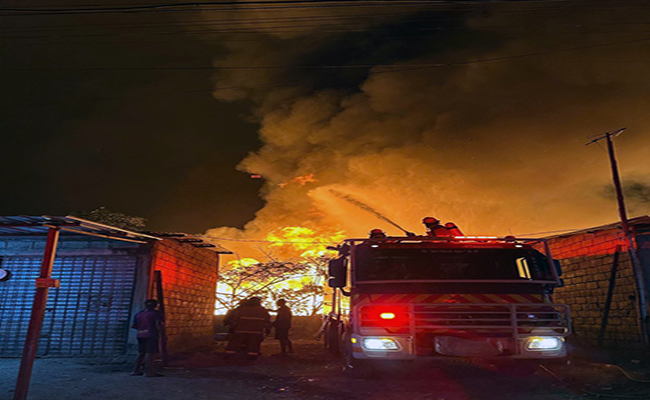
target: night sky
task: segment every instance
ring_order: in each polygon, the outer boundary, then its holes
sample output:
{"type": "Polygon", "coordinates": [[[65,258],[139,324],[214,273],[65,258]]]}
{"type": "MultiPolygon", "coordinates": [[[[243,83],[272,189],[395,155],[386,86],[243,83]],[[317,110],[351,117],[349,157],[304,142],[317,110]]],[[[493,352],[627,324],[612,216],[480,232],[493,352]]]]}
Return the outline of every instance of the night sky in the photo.
{"type": "MultiPolygon", "coordinates": [[[[212,97],[211,70],[166,71],[162,70],[83,70],[97,68],[210,67],[212,59],[224,49],[218,42],[206,42],[184,35],[184,28],[172,25],[177,16],[142,15],[16,16],[3,14],[0,47],[3,71],[0,77],[2,92],[0,179],[3,194],[0,204],[1,215],[59,215],[105,207],[109,210],[147,218],[152,230],[197,232],[219,225],[243,226],[263,204],[258,194],[261,183],[235,168],[242,158],[260,145],[248,103],[220,103],[212,97]],[[118,29],[123,24],[130,28],[118,29]]],[[[46,3],[20,1],[14,5],[46,3]]]]}
{"type": "Polygon", "coordinates": [[[624,127],[630,128],[616,140],[631,216],[650,213],[650,4],[644,1],[410,2],[371,3],[367,2],[239,2],[195,8],[118,10],[119,4],[144,5],[158,2],[36,1],[4,2],[0,8],[2,105],[0,166],[1,214],[61,214],[102,208],[147,218],[151,230],[203,232],[219,237],[256,238],[282,226],[313,226],[358,236],[375,227],[395,229],[346,200],[348,195],[418,233],[420,218],[429,215],[458,223],[469,234],[518,234],[580,228],[613,222],[617,218],[606,155],[597,145],[585,146],[591,136],[624,127]]]}

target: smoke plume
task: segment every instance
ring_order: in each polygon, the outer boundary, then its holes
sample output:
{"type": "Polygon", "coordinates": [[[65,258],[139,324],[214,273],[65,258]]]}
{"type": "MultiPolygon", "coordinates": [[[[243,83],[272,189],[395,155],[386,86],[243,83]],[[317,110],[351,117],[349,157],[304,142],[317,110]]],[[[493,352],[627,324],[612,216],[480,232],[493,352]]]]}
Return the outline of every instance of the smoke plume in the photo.
{"type": "MultiPolygon", "coordinates": [[[[344,199],[345,195],[358,200],[412,232],[424,232],[419,223],[425,215],[456,223],[467,234],[514,234],[584,228],[617,220],[616,204],[601,193],[610,180],[607,155],[596,145],[585,146],[588,136],[628,126],[628,130],[615,140],[623,178],[649,175],[650,134],[649,91],[650,38],[630,22],[649,20],[648,8],[608,7],[609,2],[563,2],[535,8],[524,4],[483,5],[478,9],[404,9],[392,16],[350,19],[335,29],[327,24],[354,13],[346,10],[312,12],[310,27],[278,32],[250,27],[254,41],[232,43],[229,56],[215,60],[217,67],[274,66],[267,69],[224,69],[215,76],[216,87],[234,89],[214,91],[220,101],[252,101],[264,145],[241,162],[240,170],[265,177],[266,184],[262,194],[267,204],[242,231],[220,227],[209,232],[213,237],[258,238],[280,226],[328,226],[358,237],[377,227],[397,236],[396,227],[344,199]]],[[[650,208],[647,202],[635,206],[636,213],[647,213],[650,208]]],[[[286,17],[295,17],[297,12],[286,11],[286,17]]]]}

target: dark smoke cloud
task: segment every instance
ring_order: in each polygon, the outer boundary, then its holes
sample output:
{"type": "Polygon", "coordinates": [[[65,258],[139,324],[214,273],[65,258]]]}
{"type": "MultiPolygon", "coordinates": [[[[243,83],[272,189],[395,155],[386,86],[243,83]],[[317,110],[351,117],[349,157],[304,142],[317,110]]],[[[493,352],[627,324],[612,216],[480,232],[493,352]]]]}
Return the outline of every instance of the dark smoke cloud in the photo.
{"type": "MultiPolygon", "coordinates": [[[[628,211],[634,214],[647,212],[647,211],[650,206],[650,182],[646,181],[638,181],[632,180],[623,184],[622,187],[625,200],[628,211]]],[[[610,184],[602,189],[601,194],[610,201],[614,201],[616,198],[616,194],[613,185],[610,184]]]]}
{"type": "MultiPolygon", "coordinates": [[[[219,100],[253,99],[264,145],[241,162],[240,169],[263,176],[267,181],[263,194],[267,204],[243,232],[221,227],[210,232],[215,235],[257,236],[277,226],[326,224],[358,236],[377,226],[397,235],[395,228],[333,194],[332,190],[352,196],[411,231],[422,232],[419,222],[426,215],[454,221],[468,234],[506,234],[580,228],[615,221],[616,205],[600,191],[609,179],[608,158],[596,145],[585,146],[587,136],[626,126],[630,129],[616,140],[623,176],[647,176],[650,116],[648,112],[650,85],[646,62],[650,62],[650,41],[632,41],[648,36],[618,23],[648,19],[647,9],[602,8],[609,3],[589,2],[592,8],[548,6],[541,11],[527,12],[524,4],[483,7],[481,13],[471,11],[434,13],[430,10],[354,24],[355,32],[327,33],[325,28],[314,27],[290,34],[257,33],[261,41],[233,46],[229,55],[214,62],[219,66],[264,65],[376,65],[365,69],[311,69],[227,70],[214,77],[218,87],[248,86],[234,91],[214,93],[219,100]],[[409,69],[408,65],[454,63],[446,67],[409,69]],[[293,178],[312,174],[318,182],[292,183],[293,178]],[[387,73],[386,63],[404,71],[387,73]],[[506,58],[500,61],[479,61],[506,58]]],[[[650,206],[639,203],[636,212],[648,213],[650,206]]],[[[586,2],[563,2],[583,7],[586,2]]]]}

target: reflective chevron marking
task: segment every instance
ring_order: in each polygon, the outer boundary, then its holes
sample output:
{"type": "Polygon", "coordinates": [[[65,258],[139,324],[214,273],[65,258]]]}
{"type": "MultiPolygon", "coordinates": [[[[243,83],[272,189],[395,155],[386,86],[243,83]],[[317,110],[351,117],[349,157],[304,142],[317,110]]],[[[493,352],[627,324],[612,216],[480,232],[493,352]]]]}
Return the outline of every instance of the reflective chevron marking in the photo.
{"type": "Polygon", "coordinates": [[[355,303],[359,305],[373,303],[396,304],[405,303],[459,303],[463,304],[484,303],[504,304],[517,303],[544,303],[544,296],[539,294],[364,294],[362,295],[357,295],[355,303]]]}

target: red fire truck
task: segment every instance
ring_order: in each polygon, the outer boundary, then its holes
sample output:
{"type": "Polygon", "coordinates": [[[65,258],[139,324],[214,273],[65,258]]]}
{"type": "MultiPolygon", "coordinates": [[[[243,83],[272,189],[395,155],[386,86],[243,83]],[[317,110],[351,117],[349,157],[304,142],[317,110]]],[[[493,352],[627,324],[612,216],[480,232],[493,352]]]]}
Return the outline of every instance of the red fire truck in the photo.
{"type": "Polygon", "coordinates": [[[398,237],[386,237],[380,230],[373,230],[369,238],[348,239],[336,248],[340,255],[329,264],[329,286],[333,288],[331,322],[328,337],[331,346],[343,352],[345,369],[350,375],[362,377],[371,374],[376,367],[387,362],[404,362],[424,357],[461,358],[465,361],[511,364],[517,361],[559,359],[567,357],[565,338],[570,332],[569,306],[552,303],[551,296],[554,288],[562,285],[560,265],[552,260],[546,240],[509,237],[484,237],[456,236],[460,231],[454,226],[446,231],[439,225],[427,224],[430,229],[426,236],[409,235],[398,237]]]}

